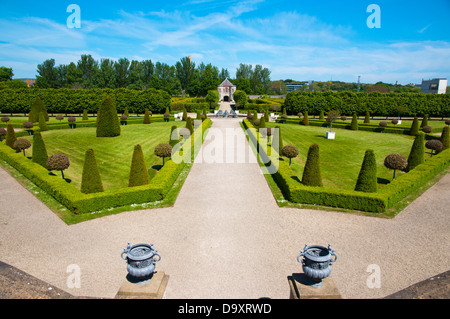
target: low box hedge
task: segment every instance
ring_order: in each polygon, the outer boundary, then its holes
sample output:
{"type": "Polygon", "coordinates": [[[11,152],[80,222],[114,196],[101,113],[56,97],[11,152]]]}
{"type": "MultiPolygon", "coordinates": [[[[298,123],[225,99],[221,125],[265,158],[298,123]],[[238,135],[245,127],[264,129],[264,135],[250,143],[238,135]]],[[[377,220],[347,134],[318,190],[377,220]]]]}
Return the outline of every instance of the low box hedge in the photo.
{"type": "MultiPolygon", "coordinates": [[[[446,150],[430,158],[425,162],[406,174],[400,176],[382,188],[376,193],[367,193],[349,190],[345,190],[326,187],[313,187],[303,185],[298,177],[289,166],[287,162],[281,159],[278,162],[278,170],[272,174],[274,180],[287,200],[295,203],[299,203],[342,208],[376,213],[380,213],[391,207],[408,195],[421,187],[433,178],[440,172],[448,168],[450,164],[450,150],[446,150]]],[[[270,157],[267,155],[268,147],[265,147],[264,143],[259,143],[258,133],[250,121],[243,119],[243,125],[251,142],[255,145],[259,153],[260,164],[266,163],[268,158],[276,156],[276,152],[272,148],[270,157]]]]}
{"type": "MultiPolygon", "coordinates": [[[[80,214],[93,212],[105,209],[133,204],[139,204],[161,200],[166,196],[176,179],[186,164],[185,162],[178,163],[168,160],[163,167],[151,181],[150,184],[136,187],[130,187],[90,194],[81,193],[81,191],[65,181],[59,176],[53,174],[43,167],[33,162],[3,143],[0,143],[0,158],[16,169],[23,175],[66,207],[71,211],[80,214]]],[[[203,133],[211,124],[211,120],[207,119],[196,129],[195,133],[202,132],[202,134],[194,134],[197,138],[201,138],[203,133]]],[[[191,143],[190,137],[185,143],[191,143]]]]}

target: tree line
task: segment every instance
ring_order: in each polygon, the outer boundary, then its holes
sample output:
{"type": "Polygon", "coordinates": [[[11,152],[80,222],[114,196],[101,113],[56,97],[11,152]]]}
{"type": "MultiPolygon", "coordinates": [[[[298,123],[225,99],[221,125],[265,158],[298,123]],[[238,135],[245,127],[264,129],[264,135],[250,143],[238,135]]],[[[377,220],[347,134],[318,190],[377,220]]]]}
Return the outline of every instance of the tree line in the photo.
{"type": "Polygon", "coordinates": [[[219,68],[211,64],[201,63],[197,65],[188,57],[183,57],[173,65],[149,60],[138,61],[121,58],[116,61],[106,58],[97,61],[90,55],[81,55],[80,59],[75,63],[55,65],[55,59],[48,59],[37,66],[36,87],[41,88],[85,88],[109,88],[113,89],[122,88],[141,90],[152,88],[163,90],[172,95],[186,94],[190,96],[206,96],[209,90],[217,90],[217,87],[226,77],[240,89],[249,94],[270,94],[270,70],[259,65],[254,66],[241,63],[237,69],[235,79],[231,78],[228,69],[219,68]]]}

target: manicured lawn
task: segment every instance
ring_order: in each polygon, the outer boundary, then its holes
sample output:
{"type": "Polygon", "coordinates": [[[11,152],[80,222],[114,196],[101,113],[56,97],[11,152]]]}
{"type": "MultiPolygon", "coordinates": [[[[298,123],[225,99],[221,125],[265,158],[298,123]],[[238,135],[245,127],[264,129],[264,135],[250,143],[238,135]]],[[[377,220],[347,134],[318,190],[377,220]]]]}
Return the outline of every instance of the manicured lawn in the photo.
{"type": "MultiPolygon", "coordinates": [[[[65,178],[69,179],[73,185],[80,189],[81,183],[85,152],[89,148],[95,149],[94,150],[102,180],[105,189],[114,189],[127,187],[133,150],[135,145],[138,144],[142,145],[146,163],[150,176],[153,177],[162,164],[162,159],[154,155],[154,148],[160,143],[168,143],[172,126],[185,127],[185,122],[177,121],[179,122],[161,122],[153,123],[148,125],[140,124],[121,126],[121,136],[110,138],[96,138],[96,128],[92,127],[47,131],[42,133],[47,150],[49,156],[56,153],[60,153],[69,157],[70,163],[70,167],[64,171],[65,178]]],[[[26,155],[30,157],[33,155],[31,148],[26,151],[26,155]]],[[[61,172],[53,172],[60,176],[61,172]]],[[[28,137],[32,142],[32,137],[28,137]]]]}
{"type": "MultiPolygon", "coordinates": [[[[413,142],[413,137],[406,135],[382,133],[376,133],[361,131],[353,131],[345,129],[332,128],[336,135],[336,140],[327,140],[325,136],[329,128],[288,124],[280,124],[268,123],[272,127],[280,125],[284,145],[291,144],[299,148],[300,153],[298,157],[292,160],[292,168],[297,174],[301,180],[309,148],[311,144],[316,143],[320,146],[320,156],[321,172],[324,186],[353,190],[354,188],[366,150],[370,148],[374,150],[377,162],[377,167],[378,183],[380,187],[392,180],[393,172],[384,167],[384,158],[391,153],[398,153],[408,158],[409,153],[413,142]]],[[[398,177],[404,172],[397,172],[398,177]]]]}

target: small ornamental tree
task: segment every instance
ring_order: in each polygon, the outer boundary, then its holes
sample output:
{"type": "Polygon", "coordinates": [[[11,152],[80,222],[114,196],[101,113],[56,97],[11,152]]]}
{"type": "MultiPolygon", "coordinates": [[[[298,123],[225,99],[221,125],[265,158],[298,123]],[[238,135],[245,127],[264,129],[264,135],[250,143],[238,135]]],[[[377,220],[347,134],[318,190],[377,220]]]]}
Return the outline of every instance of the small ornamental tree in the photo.
{"type": "Polygon", "coordinates": [[[14,144],[17,139],[14,129],[12,124],[8,124],[7,127],[6,139],[5,144],[14,149],[14,144]]]}
{"type": "Polygon", "coordinates": [[[285,145],[281,150],[281,155],[286,157],[289,158],[289,166],[291,166],[291,162],[292,158],[294,158],[298,156],[299,152],[298,148],[296,146],[292,145],[285,145]]]}
{"type": "Polygon", "coordinates": [[[144,156],[141,145],[139,144],[134,147],[131,165],[129,179],[129,187],[140,186],[149,184],[150,180],[144,156]]]}
{"type": "Polygon", "coordinates": [[[442,151],[450,148],[450,130],[449,126],[445,126],[447,127],[444,127],[442,132],[441,137],[440,139],[443,145],[442,151]]]}
{"type": "Polygon", "coordinates": [[[88,113],[87,109],[84,109],[83,111],[83,115],[82,120],[85,121],[89,120],[88,113]]]}
{"type": "Polygon", "coordinates": [[[370,112],[368,111],[367,110],[365,116],[364,120],[364,124],[369,124],[370,122],[370,112]]]}
{"type": "Polygon", "coordinates": [[[93,149],[88,149],[85,153],[85,157],[82,174],[81,188],[81,192],[86,194],[102,192],[104,191],[100,174],[95,156],[93,149]]]}
{"type": "Polygon", "coordinates": [[[45,116],[43,112],[40,112],[39,115],[39,125],[40,131],[48,131],[48,129],[47,124],[45,120],[45,116]]]}
{"type": "Polygon", "coordinates": [[[165,158],[171,157],[172,150],[172,146],[170,144],[164,143],[160,143],[162,144],[159,144],[155,147],[154,154],[159,157],[163,158],[163,167],[165,163],[165,158]]]}
{"type": "Polygon", "coordinates": [[[144,119],[143,120],[143,124],[151,124],[150,113],[151,112],[147,109],[145,109],[144,119]]]}
{"type": "Polygon", "coordinates": [[[10,121],[9,117],[2,117],[1,120],[3,123],[6,123],[10,121]]]}
{"type": "Polygon", "coordinates": [[[358,121],[357,116],[355,113],[352,118],[351,125],[351,130],[358,130],[358,121]]]}
{"type": "Polygon", "coordinates": [[[397,119],[393,119],[391,122],[392,124],[397,125],[399,120],[397,119]]]}
{"type": "Polygon", "coordinates": [[[64,180],[64,175],[63,171],[69,167],[70,166],[70,162],[68,157],[62,154],[54,154],[50,156],[49,156],[46,163],[47,167],[50,171],[54,170],[58,170],[61,171],[62,177],[64,180]]]}
{"type": "Polygon", "coordinates": [[[301,112],[300,112],[296,115],[300,118],[304,117],[303,116],[303,113],[301,112]]]}
{"type": "Polygon", "coordinates": [[[420,128],[422,128],[426,126],[428,126],[428,114],[424,116],[421,123],[420,128]]]}
{"type": "Polygon", "coordinates": [[[302,122],[303,125],[309,125],[309,120],[308,111],[305,111],[304,114],[302,122]]]}
{"type": "Polygon", "coordinates": [[[69,116],[68,119],[69,124],[70,128],[74,129],[76,126],[75,121],[76,123],[76,117],[72,116],[69,116]]]}
{"type": "Polygon", "coordinates": [[[23,126],[27,131],[29,135],[32,135],[33,134],[33,130],[32,129],[34,125],[33,123],[29,121],[25,121],[23,124],[23,126]]]}
{"type": "Polygon", "coordinates": [[[112,137],[119,136],[121,132],[121,128],[118,117],[116,108],[114,102],[110,96],[104,96],[100,104],[97,121],[97,125],[96,136],[99,137],[112,137]]]}
{"type": "Polygon", "coordinates": [[[23,151],[23,155],[26,156],[25,151],[25,149],[27,149],[31,147],[31,142],[24,138],[18,138],[14,143],[14,149],[16,149],[18,151],[23,151]]]}
{"type": "Polygon", "coordinates": [[[346,121],[347,119],[348,118],[344,115],[343,115],[339,118],[343,121],[346,121]]]}
{"type": "Polygon", "coordinates": [[[271,127],[266,127],[266,133],[265,131],[267,138],[267,143],[270,144],[270,138],[272,135],[273,131],[271,127]]]}
{"type": "Polygon", "coordinates": [[[395,177],[396,170],[405,170],[407,167],[408,163],[406,158],[400,154],[390,154],[385,158],[384,162],[384,166],[388,168],[389,169],[393,169],[394,171],[393,175],[393,179],[394,181],[395,177]]]}
{"type": "Polygon", "coordinates": [[[307,186],[323,186],[322,182],[320,166],[319,145],[314,143],[310,146],[302,178],[302,183],[307,186]]]}
{"type": "Polygon", "coordinates": [[[408,164],[406,170],[408,172],[424,162],[425,146],[424,148],[425,141],[425,137],[424,133],[420,132],[416,135],[416,137],[411,148],[410,153],[407,160],[408,164]]]}
{"type": "Polygon", "coordinates": [[[443,143],[439,140],[438,139],[434,139],[432,140],[428,140],[425,144],[425,146],[426,148],[431,150],[431,156],[433,156],[433,152],[434,150],[436,154],[440,152],[441,151],[443,147],[443,143]]]}
{"type": "Polygon", "coordinates": [[[370,150],[366,150],[364,158],[361,167],[357,180],[355,188],[355,191],[358,191],[372,193],[377,191],[377,168],[375,155],[373,150],[369,149],[370,150]]]}
{"type": "Polygon", "coordinates": [[[40,132],[35,132],[33,136],[32,153],[32,161],[40,165],[45,168],[47,168],[47,162],[48,156],[45,144],[43,140],[42,136],[40,132]]]}
{"type": "Polygon", "coordinates": [[[65,117],[61,114],[57,114],[55,117],[56,120],[62,121],[64,118],[65,117]]]}
{"type": "Polygon", "coordinates": [[[169,122],[170,118],[170,113],[168,112],[166,112],[162,115],[164,116],[164,120],[165,122],[169,122]]]}
{"type": "Polygon", "coordinates": [[[3,141],[3,137],[6,136],[6,132],[7,133],[5,128],[0,128],[0,142],[1,142],[3,141]]]}
{"type": "Polygon", "coordinates": [[[419,132],[419,121],[417,117],[418,116],[415,116],[410,129],[410,135],[412,136],[416,136],[419,132]]]}
{"type": "Polygon", "coordinates": [[[381,131],[379,132],[383,132],[384,131],[384,127],[385,129],[388,125],[386,121],[380,121],[379,124],[380,128],[381,126],[381,131]]]}
{"type": "Polygon", "coordinates": [[[334,110],[332,110],[327,113],[327,119],[326,119],[330,124],[330,133],[332,129],[332,123],[339,118],[340,115],[338,111],[334,110]]]}
{"type": "Polygon", "coordinates": [[[128,117],[125,115],[121,115],[120,118],[121,125],[127,125],[127,121],[128,117]]]}

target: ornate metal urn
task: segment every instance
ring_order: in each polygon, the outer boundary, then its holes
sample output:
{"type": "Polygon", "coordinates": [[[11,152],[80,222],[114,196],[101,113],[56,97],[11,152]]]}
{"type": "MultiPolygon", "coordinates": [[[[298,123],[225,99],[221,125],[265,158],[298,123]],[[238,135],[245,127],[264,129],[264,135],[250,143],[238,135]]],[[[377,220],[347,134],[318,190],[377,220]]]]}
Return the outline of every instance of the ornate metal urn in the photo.
{"type": "Polygon", "coordinates": [[[142,279],[148,276],[154,272],[155,267],[155,263],[158,262],[161,258],[157,251],[152,244],[140,244],[134,245],[130,247],[130,243],[128,243],[127,248],[124,249],[121,255],[122,259],[127,260],[127,270],[130,275],[135,278],[142,279]],[[123,256],[126,254],[126,257],[123,256]]]}
{"type": "Polygon", "coordinates": [[[330,275],[331,271],[331,265],[337,260],[337,256],[334,250],[332,250],[329,243],[328,248],[318,245],[305,245],[304,249],[297,257],[298,262],[302,263],[302,267],[305,274],[311,281],[311,286],[316,287],[321,287],[323,284],[322,280],[330,275]],[[300,261],[299,257],[303,257],[304,258],[300,261]],[[334,260],[332,260],[332,256],[334,256],[334,260]]]}

